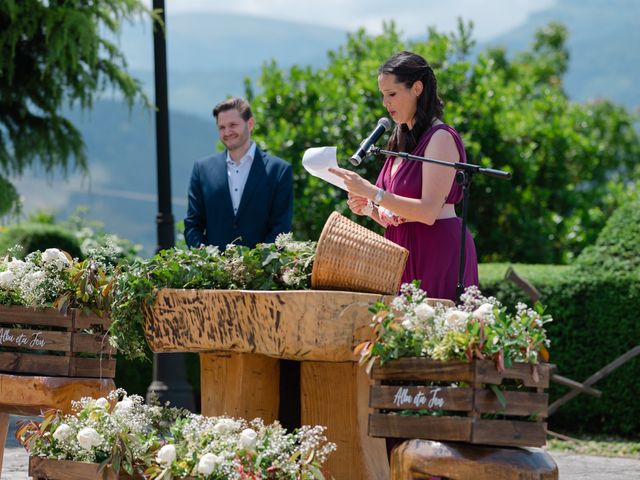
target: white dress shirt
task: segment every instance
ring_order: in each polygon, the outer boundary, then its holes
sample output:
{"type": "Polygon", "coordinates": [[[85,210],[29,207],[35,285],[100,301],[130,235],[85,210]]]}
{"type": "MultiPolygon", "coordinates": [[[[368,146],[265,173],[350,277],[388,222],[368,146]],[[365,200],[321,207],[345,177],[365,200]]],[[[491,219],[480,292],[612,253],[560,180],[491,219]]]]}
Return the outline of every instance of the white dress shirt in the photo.
{"type": "Polygon", "coordinates": [[[237,163],[231,158],[228,149],[226,159],[229,190],[234,211],[234,215],[237,215],[243,193],[254,158],[256,149],[256,143],[252,141],[249,147],[245,154],[241,158],[239,163],[237,163]]]}

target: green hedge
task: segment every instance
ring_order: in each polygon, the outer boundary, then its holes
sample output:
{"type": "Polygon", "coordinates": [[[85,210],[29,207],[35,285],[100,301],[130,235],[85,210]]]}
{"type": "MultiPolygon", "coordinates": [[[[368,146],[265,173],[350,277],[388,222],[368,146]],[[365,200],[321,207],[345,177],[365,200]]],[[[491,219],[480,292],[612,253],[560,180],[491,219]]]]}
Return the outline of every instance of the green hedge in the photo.
{"type": "Polygon", "coordinates": [[[6,228],[0,235],[0,255],[4,255],[8,250],[16,245],[22,246],[25,254],[38,250],[43,251],[49,248],[57,248],[65,251],[73,257],[83,258],[82,252],[79,243],[74,234],[64,227],[50,224],[36,223],[24,223],[6,228]]]}
{"type": "MultiPolygon", "coordinates": [[[[632,272],[619,275],[617,271],[600,272],[565,266],[541,265],[513,265],[516,272],[531,282],[541,293],[541,301],[555,320],[547,326],[551,343],[551,362],[558,366],[557,373],[577,381],[583,381],[619,356],[640,343],[640,275],[632,272]]],[[[637,435],[640,430],[640,357],[636,357],[593,386],[604,393],[600,399],[581,394],[563,406],[548,419],[550,430],[578,431],[637,435]]],[[[503,303],[513,306],[519,301],[530,304],[529,298],[513,283],[504,279],[508,264],[482,264],[480,268],[480,286],[484,294],[497,296],[503,303]]],[[[569,390],[554,383],[550,391],[550,403],[569,390]]]]}
{"type": "Polygon", "coordinates": [[[584,249],[576,261],[576,266],[583,271],[597,269],[602,271],[617,272],[623,274],[638,274],[640,270],[640,202],[631,202],[618,208],[611,217],[599,235],[595,244],[584,249]]]}

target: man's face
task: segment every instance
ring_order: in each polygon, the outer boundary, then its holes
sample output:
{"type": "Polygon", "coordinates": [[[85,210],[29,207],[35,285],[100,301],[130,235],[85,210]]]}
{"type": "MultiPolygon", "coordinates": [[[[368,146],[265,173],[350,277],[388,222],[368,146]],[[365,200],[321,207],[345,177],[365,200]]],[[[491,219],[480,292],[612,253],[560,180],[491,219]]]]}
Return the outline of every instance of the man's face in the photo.
{"type": "Polygon", "coordinates": [[[238,109],[230,109],[219,113],[217,119],[217,125],[219,132],[219,136],[222,142],[229,151],[242,150],[248,148],[250,141],[250,135],[254,125],[254,120],[252,117],[247,121],[243,120],[238,109]]]}

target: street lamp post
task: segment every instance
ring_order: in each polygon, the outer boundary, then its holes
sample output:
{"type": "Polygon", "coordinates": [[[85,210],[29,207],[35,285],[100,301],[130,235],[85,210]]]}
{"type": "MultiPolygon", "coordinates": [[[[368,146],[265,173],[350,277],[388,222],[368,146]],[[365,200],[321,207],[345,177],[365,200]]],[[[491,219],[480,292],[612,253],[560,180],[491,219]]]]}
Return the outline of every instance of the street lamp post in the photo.
{"type": "MultiPolygon", "coordinates": [[[[162,26],[153,20],[156,121],[157,185],[158,194],[157,235],[158,243],[156,251],[173,247],[175,243],[174,221],[172,212],[171,197],[171,184],[169,134],[169,126],[166,51],[166,41],[165,37],[166,27],[164,0],[153,0],[153,6],[162,21],[162,26]]],[[[168,401],[174,406],[186,408],[193,411],[194,407],[193,390],[186,380],[186,370],[185,353],[174,353],[170,354],[153,354],[153,377],[152,382],[147,391],[147,398],[154,395],[158,397],[161,403],[168,401]]]]}

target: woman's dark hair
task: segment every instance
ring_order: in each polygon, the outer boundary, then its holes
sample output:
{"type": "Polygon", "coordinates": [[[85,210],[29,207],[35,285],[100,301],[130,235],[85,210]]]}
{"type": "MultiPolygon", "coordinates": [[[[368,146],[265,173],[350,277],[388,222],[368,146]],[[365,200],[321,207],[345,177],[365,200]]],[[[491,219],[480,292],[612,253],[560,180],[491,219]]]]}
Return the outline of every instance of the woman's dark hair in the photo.
{"type": "Polygon", "coordinates": [[[423,89],[417,100],[417,107],[414,126],[411,130],[404,124],[396,126],[387,146],[387,150],[410,152],[414,149],[423,133],[431,126],[435,119],[443,117],[443,103],[437,92],[437,81],[433,70],[424,58],[417,54],[408,51],[404,51],[391,56],[379,69],[379,74],[390,74],[395,76],[397,82],[403,84],[410,89],[417,80],[422,81],[423,89]]]}

